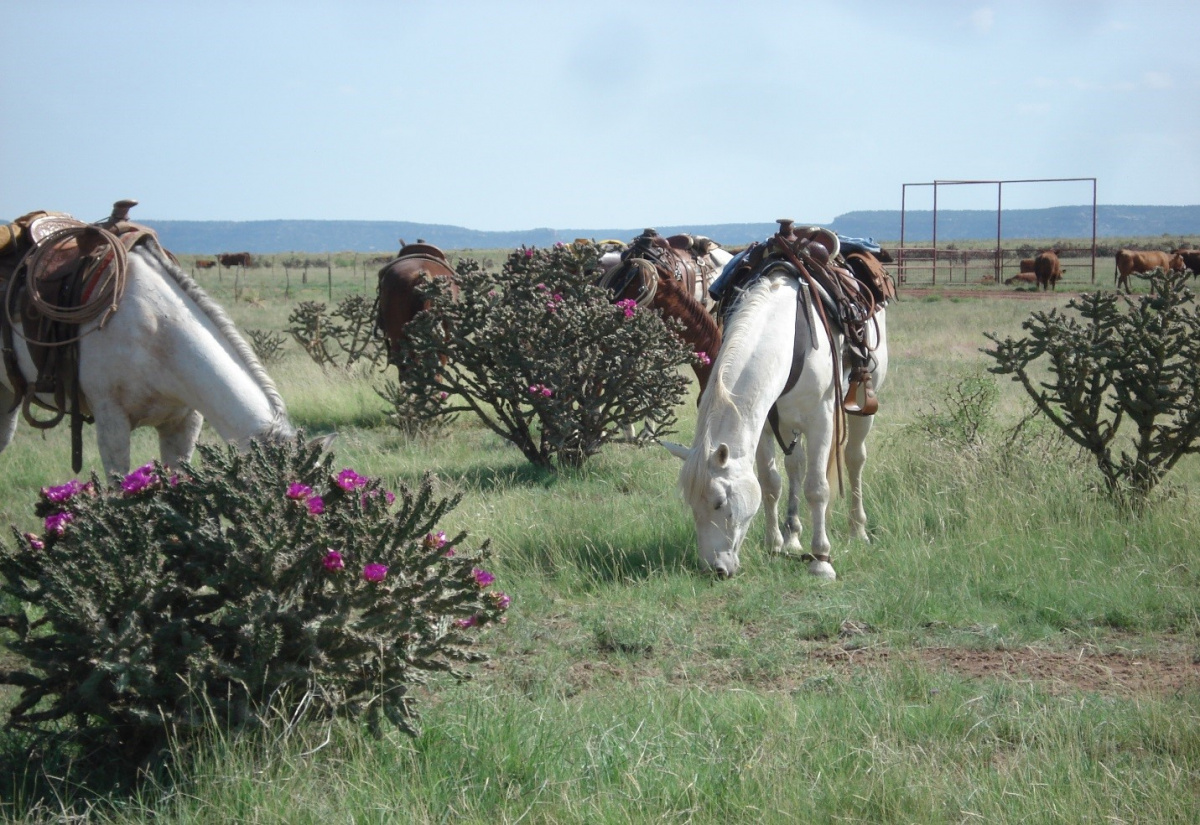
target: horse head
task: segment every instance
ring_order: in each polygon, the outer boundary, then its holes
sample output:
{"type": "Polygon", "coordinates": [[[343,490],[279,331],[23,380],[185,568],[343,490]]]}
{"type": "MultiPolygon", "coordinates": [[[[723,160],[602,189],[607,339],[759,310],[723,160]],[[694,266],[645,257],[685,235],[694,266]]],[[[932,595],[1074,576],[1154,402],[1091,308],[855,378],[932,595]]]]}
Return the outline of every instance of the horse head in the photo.
{"type": "Polygon", "coordinates": [[[684,461],[679,484],[680,490],[693,512],[697,533],[699,559],[702,567],[712,571],[721,579],[736,575],[740,567],[739,551],[762,500],[762,491],[753,469],[753,455],[734,456],[728,444],[721,443],[714,446],[701,444],[691,448],[662,440],[663,447],[684,461]]]}

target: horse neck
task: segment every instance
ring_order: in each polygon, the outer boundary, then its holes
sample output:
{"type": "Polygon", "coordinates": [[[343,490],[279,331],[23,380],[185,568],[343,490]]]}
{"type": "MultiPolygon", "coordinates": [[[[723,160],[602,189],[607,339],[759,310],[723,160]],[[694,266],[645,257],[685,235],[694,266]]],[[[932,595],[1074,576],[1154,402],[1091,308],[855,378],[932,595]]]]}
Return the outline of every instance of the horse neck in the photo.
{"type": "Polygon", "coordinates": [[[704,438],[712,444],[727,443],[737,452],[752,453],[770,411],[782,392],[791,369],[795,341],[807,338],[796,334],[797,283],[788,277],[774,276],[761,279],[744,293],[727,321],[721,348],[714,364],[710,385],[702,395],[697,424],[697,439],[704,438]]]}
{"type": "Polygon", "coordinates": [[[191,386],[187,403],[203,415],[225,440],[243,443],[254,437],[269,437],[292,432],[283,399],[250,346],[240,334],[227,314],[188,276],[155,248],[143,244],[130,257],[131,263],[147,264],[154,272],[136,274],[143,290],[168,289],[184,309],[186,323],[173,324],[164,332],[177,338],[168,350],[177,362],[170,365],[177,376],[186,376],[191,386]],[[197,334],[196,325],[204,329],[206,334],[197,334]]]}
{"type": "MultiPolygon", "coordinates": [[[[694,352],[702,352],[715,359],[721,344],[721,333],[715,321],[699,302],[686,293],[682,285],[674,279],[660,276],[658,287],[651,305],[662,312],[665,317],[674,318],[683,324],[681,336],[692,348],[694,352]]],[[[694,364],[693,368],[702,388],[706,386],[711,375],[712,369],[711,361],[709,365],[694,364]]]]}

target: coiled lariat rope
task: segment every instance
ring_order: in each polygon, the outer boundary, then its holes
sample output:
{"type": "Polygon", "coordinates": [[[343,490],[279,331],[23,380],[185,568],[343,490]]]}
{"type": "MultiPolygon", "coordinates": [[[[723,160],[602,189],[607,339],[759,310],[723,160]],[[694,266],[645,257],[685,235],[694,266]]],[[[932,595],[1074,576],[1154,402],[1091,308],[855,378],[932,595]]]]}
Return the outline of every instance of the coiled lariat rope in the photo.
{"type": "Polygon", "coordinates": [[[638,293],[635,299],[639,307],[646,308],[650,306],[656,294],[658,283],[658,270],[652,262],[638,258],[631,258],[619,264],[599,279],[596,285],[610,290],[619,296],[631,285],[635,277],[640,276],[641,280],[638,293]],[[619,277],[627,274],[628,278],[617,286],[619,277]]]}
{"type": "MultiPolygon", "coordinates": [[[[73,222],[51,233],[31,250],[17,268],[24,271],[24,284],[27,296],[27,308],[32,309],[46,319],[80,327],[99,316],[101,329],[108,319],[118,308],[127,285],[128,252],[126,246],[118,236],[102,226],[80,222],[73,222]],[[88,266],[79,276],[80,283],[85,284],[101,271],[100,280],[88,290],[88,298],[76,306],[62,306],[51,302],[39,291],[39,277],[65,242],[88,234],[97,235],[110,252],[103,254],[91,254],[88,266]]],[[[20,279],[14,277],[8,283],[5,301],[7,321],[15,334],[28,341],[21,324],[14,322],[12,292],[20,279]]],[[[78,342],[86,332],[61,340],[30,342],[43,347],[58,347],[78,342]]]]}

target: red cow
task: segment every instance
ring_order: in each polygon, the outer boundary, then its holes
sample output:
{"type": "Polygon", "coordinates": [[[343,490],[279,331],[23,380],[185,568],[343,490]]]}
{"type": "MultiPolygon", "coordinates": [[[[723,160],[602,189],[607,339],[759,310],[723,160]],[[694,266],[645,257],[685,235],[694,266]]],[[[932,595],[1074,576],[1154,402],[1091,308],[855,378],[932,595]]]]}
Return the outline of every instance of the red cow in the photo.
{"type": "Polygon", "coordinates": [[[209,269],[216,266],[216,261],[205,259],[196,259],[194,263],[195,267],[199,269],[209,269]]]}
{"type": "Polygon", "coordinates": [[[238,253],[223,253],[217,256],[221,265],[227,268],[238,266],[247,267],[252,265],[252,258],[250,253],[246,252],[238,253]]]}
{"type": "Polygon", "coordinates": [[[1200,273],[1200,250],[1194,249],[1177,249],[1171,254],[1176,254],[1181,257],[1185,268],[1195,273],[1200,273]]]}
{"type": "Polygon", "coordinates": [[[1061,277],[1061,265],[1055,250],[1045,250],[1038,253],[1035,259],[1035,274],[1037,286],[1045,291],[1056,289],[1056,285],[1061,277]]]}
{"type": "Polygon", "coordinates": [[[1035,258],[1029,258],[1025,259],[1021,259],[1019,270],[1020,273],[1035,273],[1035,258]]]}
{"type": "Polygon", "coordinates": [[[1159,251],[1136,251],[1121,249],[1116,255],[1116,268],[1114,279],[1118,289],[1123,286],[1126,292],[1130,291],[1129,277],[1131,273],[1146,273],[1158,268],[1176,270],[1184,270],[1184,258],[1178,253],[1170,253],[1159,251]]]}
{"type": "Polygon", "coordinates": [[[1036,273],[1023,271],[1003,281],[1006,285],[1021,284],[1037,284],[1036,273]]]}

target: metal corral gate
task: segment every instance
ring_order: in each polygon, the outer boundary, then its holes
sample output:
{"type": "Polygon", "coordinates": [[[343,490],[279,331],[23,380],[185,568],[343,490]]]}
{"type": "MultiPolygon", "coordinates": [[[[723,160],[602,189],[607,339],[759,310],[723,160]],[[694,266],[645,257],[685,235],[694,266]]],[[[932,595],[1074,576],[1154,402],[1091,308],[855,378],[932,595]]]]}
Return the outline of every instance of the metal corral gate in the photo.
{"type": "MultiPolygon", "coordinates": [[[[997,187],[995,267],[994,282],[1001,283],[1003,254],[1001,247],[1002,231],[1002,193],[1004,184],[1034,183],[1081,182],[1091,181],[1092,187],[1092,234],[1090,255],[1091,259],[1091,282],[1095,283],[1096,238],[1097,224],[1097,179],[1093,177],[1083,178],[1065,178],[998,180],[936,180],[931,182],[902,184],[902,207],[900,247],[897,262],[898,272],[901,282],[907,281],[905,262],[906,242],[906,208],[907,188],[911,186],[933,186],[932,235],[932,246],[911,250],[922,260],[929,260],[932,264],[931,282],[936,284],[939,254],[937,229],[938,225],[938,187],[943,186],[980,185],[993,185],[997,187]]],[[[944,250],[949,256],[962,254],[957,250],[944,250]]]]}

